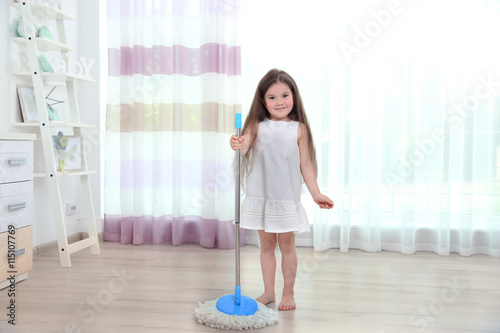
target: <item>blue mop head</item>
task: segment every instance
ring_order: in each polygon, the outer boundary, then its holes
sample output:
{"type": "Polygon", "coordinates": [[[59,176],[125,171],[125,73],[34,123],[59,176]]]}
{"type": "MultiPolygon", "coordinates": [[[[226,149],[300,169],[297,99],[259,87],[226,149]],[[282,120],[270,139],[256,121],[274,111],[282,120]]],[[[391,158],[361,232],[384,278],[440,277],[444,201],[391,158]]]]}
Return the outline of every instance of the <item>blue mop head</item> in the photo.
{"type": "MultiPolygon", "coordinates": [[[[213,328],[231,330],[258,329],[273,325],[278,322],[278,315],[276,311],[259,302],[255,302],[257,305],[257,310],[251,315],[245,315],[229,314],[222,312],[217,309],[217,304],[218,300],[212,300],[204,303],[200,303],[194,312],[194,316],[197,322],[213,328]]],[[[234,295],[228,295],[221,297],[221,299],[228,296],[234,300],[234,295]]]]}
{"type": "Polygon", "coordinates": [[[241,295],[241,286],[235,286],[235,295],[226,295],[220,298],[219,299],[216,304],[218,310],[224,313],[231,315],[246,315],[244,316],[253,315],[257,311],[258,307],[257,302],[253,299],[249,297],[241,295]]]}

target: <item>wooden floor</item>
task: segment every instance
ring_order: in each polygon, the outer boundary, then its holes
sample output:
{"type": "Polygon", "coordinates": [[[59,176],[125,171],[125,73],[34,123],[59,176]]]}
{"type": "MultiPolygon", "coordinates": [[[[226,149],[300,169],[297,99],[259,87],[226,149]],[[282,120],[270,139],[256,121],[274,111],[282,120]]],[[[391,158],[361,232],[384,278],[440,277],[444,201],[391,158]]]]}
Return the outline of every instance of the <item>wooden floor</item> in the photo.
{"type": "MultiPolygon", "coordinates": [[[[55,251],[34,258],[34,267],[27,280],[19,283],[16,292],[16,329],[6,323],[8,299],[6,289],[0,290],[0,332],[93,332],[135,332],[215,332],[219,331],[194,322],[192,314],[199,301],[217,299],[226,293],[234,293],[234,250],[205,249],[195,244],[173,246],[169,244],[137,246],[106,242],[102,244],[100,256],[93,256],[86,250],[72,255],[72,268],[61,268],[55,251]]],[[[282,332],[292,333],[327,332],[409,333],[416,332],[454,333],[459,332],[500,332],[500,260],[486,256],[461,257],[455,254],[445,258],[428,252],[410,256],[392,252],[369,253],[353,250],[345,254],[333,249],[323,253],[315,253],[309,248],[298,248],[299,264],[296,287],[297,310],[279,313],[280,320],[276,325],[259,330],[263,333],[282,332]]],[[[242,294],[256,298],[263,291],[259,262],[259,248],[245,245],[241,253],[242,294]]],[[[277,293],[282,289],[281,271],[277,271],[277,293]]]]}

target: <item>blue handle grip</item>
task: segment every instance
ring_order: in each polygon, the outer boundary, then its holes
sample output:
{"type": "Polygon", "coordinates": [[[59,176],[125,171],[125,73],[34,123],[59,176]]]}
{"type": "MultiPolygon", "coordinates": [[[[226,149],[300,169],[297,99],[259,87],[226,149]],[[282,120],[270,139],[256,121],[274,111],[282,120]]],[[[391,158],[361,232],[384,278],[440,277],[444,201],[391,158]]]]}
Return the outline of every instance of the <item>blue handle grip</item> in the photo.
{"type": "Polygon", "coordinates": [[[240,129],[242,128],[241,113],[236,113],[235,116],[235,128],[240,128],[240,129]]]}

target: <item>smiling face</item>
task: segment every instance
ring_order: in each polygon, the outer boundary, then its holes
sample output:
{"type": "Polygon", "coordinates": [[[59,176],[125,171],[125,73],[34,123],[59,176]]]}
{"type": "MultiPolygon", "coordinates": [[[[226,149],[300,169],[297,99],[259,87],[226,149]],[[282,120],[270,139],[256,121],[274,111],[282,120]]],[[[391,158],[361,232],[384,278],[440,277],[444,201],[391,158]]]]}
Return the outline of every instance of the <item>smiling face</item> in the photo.
{"type": "Polygon", "coordinates": [[[294,106],[293,97],[291,90],[287,84],[281,82],[277,82],[270,86],[266,92],[264,96],[264,103],[266,108],[270,114],[270,120],[279,121],[288,121],[292,120],[288,117],[294,106]]]}

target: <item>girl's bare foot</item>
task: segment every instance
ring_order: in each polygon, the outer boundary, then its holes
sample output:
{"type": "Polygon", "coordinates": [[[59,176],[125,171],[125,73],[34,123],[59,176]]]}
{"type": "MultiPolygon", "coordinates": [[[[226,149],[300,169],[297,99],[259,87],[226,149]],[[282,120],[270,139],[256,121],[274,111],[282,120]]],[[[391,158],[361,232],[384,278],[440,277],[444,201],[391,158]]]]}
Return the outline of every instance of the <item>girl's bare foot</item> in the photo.
{"type": "Polygon", "coordinates": [[[278,309],[281,310],[286,311],[293,310],[296,308],[296,304],[294,300],[293,294],[284,294],[282,299],[279,305],[278,309]]]}
{"type": "Polygon", "coordinates": [[[268,293],[264,292],[260,297],[255,300],[265,305],[275,302],[276,298],[275,294],[273,293],[268,293]]]}

